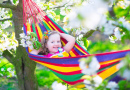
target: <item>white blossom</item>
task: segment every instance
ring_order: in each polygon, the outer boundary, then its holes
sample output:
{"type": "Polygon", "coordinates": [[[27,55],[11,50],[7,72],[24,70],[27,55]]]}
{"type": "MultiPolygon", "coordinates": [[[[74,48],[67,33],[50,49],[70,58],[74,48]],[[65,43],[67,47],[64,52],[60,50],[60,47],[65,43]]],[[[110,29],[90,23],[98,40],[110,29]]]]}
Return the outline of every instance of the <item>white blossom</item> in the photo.
{"type": "Polygon", "coordinates": [[[119,64],[117,66],[118,69],[123,68],[121,67],[125,66],[125,62],[124,61],[126,60],[121,60],[119,64]]]}
{"type": "Polygon", "coordinates": [[[65,12],[65,7],[61,7],[63,8],[60,8],[60,14],[63,15],[67,15],[66,10],[65,12]]]}
{"type": "Polygon", "coordinates": [[[1,71],[4,71],[4,68],[1,68],[1,71]]]}
{"type": "Polygon", "coordinates": [[[32,45],[32,42],[30,41],[26,41],[26,43],[28,46],[32,45]]]}
{"type": "Polygon", "coordinates": [[[14,69],[13,71],[11,71],[9,72],[13,75],[12,76],[16,77],[14,69]]]}
{"type": "Polygon", "coordinates": [[[130,23],[128,22],[123,18],[119,18],[119,22],[122,22],[122,24],[126,29],[130,31],[130,23]]]}
{"type": "Polygon", "coordinates": [[[20,35],[20,38],[24,38],[26,36],[24,35],[26,34],[22,33],[18,35],[20,35]]]}
{"type": "Polygon", "coordinates": [[[26,40],[30,40],[30,36],[26,36],[24,37],[26,40]]]}
{"type": "Polygon", "coordinates": [[[84,80],[83,83],[84,83],[86,88],[89,90],[94,90],[94,88],[90,85],[92,85],[90,81],[88,80],[84,80]]]}
{"type": "Polygon", "coordinates": [[[116,27],[113,25],[112,24],[116,22],[110,21],[104,25],[104,34],[109,35],[113,34],[113,31],[116,27]]]}
{"type": "Polygon", "coordinates": [[[96,57],[93,57],[91,63],[90,61],[89,68],[90,68],[94,71],[92,72],[96,72],[100,67],[100,65],[96,57]]]}
{"type": "Polygon", "coordinates": [[[103,81],[101,77],[97,75],[97,76],[93,78],[93,80],[95,83],[95,87],[98,87],[102,82],[103,81]]]}
{"type": "Polygon", "coordinates": [[[79,65],[82,70],[81,72],[87,75],[91,75],[95,74],[98,69],[100,68],[100,64],[99,63],[95,57],[93,57],[91,62],[89,63],[88,67],[86,67],[85,62],[86,61],[81,61],[80,65],[79,65]]]}
{"type": "Polygon", "coordinates": [[[105,15],[102,15],[101,19],[98,25],[99,29],[100,29],[104,26],[107,21],[107,19],[105,15]]]}
{"type": "Polygon", "coordinates": [[[130,80],[130,70],[129,69],[125,69],[123,75],[123,77],[127,79],[129,82],[130,80]]]}
{"type": "Polygon", "coordinates": [[[121,40],[121,36],[118,26],[116,29],[115,27],[114,34],[117,40],[121,40]]]}
{"type": "Polygon", "coordinates": [[[29,45],[31,46],[27,46],[32,50],[34,49],[33,46],[34,45],[29,45]]]}
{"type": "Polygon", "coordinates": [[[10,71],[11,69],[12,68],[8,68],[7,71],[10,71]]]}
{"type": "Polygon", "coordinates": [[[87,69],[82,69],[82,73],[88,75],[90,75],[95,74],[94,70],[93,72],[91,68],[85,68],[87,69]]]}
{"type": "Polygon", "coordinates": [[[115,39],[111,36],[109,36],[110,42],[115,43],[115,39]]]}
{"type": "Polygon", "coordinates": [[[21,44],[20,45],[24,47],[28,47],[27,44],[23,43],[21,44]]]}
{"type": "Polygon", "coordinates": [[[21,39],[21,43],[24,44],[25,44],[26,39],[25,41],[25,39],[21,39]]]}
{"type": "Polygon", "coordinates": [[[115,88],[118,88],[118,84],[116,82],[110,81],[106,87],[106,88],[110,88],[112,90],[118,90],[115,88]]]}
{"type": "Polygon", "coordinates": [[[98,26],[99,23],[101,19],[101,14],[94,12],[90,15],[91,16],[86,17],[84,23],[85,27],[87,27],[89,29],[94,29],[95,30],[98,26]]]}
{"type": "Polygon", "coordinates": [[[0,29],[5,29],[10,26],[10,21],[6,21],[2,24],[1,25],[2,28],[0,29]]]}
{"type": "Polygon", "coordinates": [[[80,61],[79,66],[81,69],[86,69],[87,68],[86,65],[85,61],[80,61]]]}
{"type": "Polygon", "coordinates": [[[52,89],[55,90],[67,90],[67,87],[66,86],[61,84],[62,83],[59,83],[56,81],[52,83],[52,89]]]}

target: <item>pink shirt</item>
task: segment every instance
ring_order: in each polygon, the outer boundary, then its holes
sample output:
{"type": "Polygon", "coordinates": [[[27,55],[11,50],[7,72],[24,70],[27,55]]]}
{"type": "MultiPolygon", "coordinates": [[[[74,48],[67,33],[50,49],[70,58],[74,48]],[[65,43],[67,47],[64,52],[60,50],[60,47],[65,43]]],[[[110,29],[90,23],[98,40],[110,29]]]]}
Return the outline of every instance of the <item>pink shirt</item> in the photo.
{"type": "Polygon", "coordinates": [[[63,48],[59,48],[58,50],[59,51],[54,54],[52,54],[48,53],[48,55],[43,55],[46,57],[58,58],[59,57],[69,57],[69,55],[63,48]]]}

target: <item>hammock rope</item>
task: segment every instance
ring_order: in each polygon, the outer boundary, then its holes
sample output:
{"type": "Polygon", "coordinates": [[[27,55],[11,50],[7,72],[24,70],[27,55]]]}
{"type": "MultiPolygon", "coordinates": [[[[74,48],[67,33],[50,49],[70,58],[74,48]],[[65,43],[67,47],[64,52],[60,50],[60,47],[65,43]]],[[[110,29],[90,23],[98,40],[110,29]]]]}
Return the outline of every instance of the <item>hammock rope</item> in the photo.
{"type": "MultiPolygon", "coordinates": [[[[103,80],[109,78],[113,78],[115,79],[112,79],[116,81],[120,79],[116,76],[118,69],[117,67],[119,62],[129,53],[130,53],[130,50],[125,50],[112,52],[97,54],[90,54],[84,49],[76,42],[70,53],[69,53],[71,57],[55,58],[49,58],[42,55],[35,55],[30,53],[31,49],[27,47],[26,50],[30,59],[34,60],[34,61],[43,65],[50,69],[52,72],[62,80],[68,84],[70,85],[74,85],[78,88],[82,88],[85,87],[85,84],[83,84],[84,79],[81,79],[82,76],[84,76],[80,67],[79,66],[79,59],[84,58],[90,57],[91,56],[95,56],[97,59],[100,65],[100,69],[97,71],[97,75],[99,75],[103,80]]],[[[68,33],[56,23],[53,19],[49,18],[37,4],[31,0],[23,0],[23,20],[24,24],[23,25],[24,32],[27,36],[27,32],[35,32],[37,36],[37,40],[40,41],[41,41],[43,33],[48,30],[55,30],[61,33],[68,33]]],[[[64,46],[67,42],[66,40],[62,38],[62,40],[64,46]]]]}

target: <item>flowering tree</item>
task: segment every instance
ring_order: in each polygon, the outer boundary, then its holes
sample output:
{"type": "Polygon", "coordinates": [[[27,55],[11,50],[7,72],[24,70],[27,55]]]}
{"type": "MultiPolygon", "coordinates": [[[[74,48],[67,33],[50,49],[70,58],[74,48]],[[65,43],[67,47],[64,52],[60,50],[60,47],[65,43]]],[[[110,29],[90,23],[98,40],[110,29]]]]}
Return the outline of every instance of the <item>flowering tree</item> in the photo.
{"type": "MultiPolygon", "coordinates": [[[[109,36],[110,41],[114,43],[118,40],[121,40],[124,44],[126,40],[130,40],[129,35],[130,37],[130,22],[129,24],[130,17],[129,12],[130,14],[130,1],[128,0],[45,0],[41,2],[38,1],[40,0],[36,0],[37,4],[52,18],[71,34],[76,37],[77,41],[81,44],[83,44],[86,49],[87,47],[87,38],[92,35],[93,32],[98,31],[104,34],[109,36]]],[[[3,1],[3,3],[0,3],[0,24],[0,47],[0,54],[1,58],[2,56],[6,58],[14,65],[17,76],[19,82],[19,86],[21,90],[37,90],[37,83],[35,77],[34,72],[36,65],[36,63],[29,59],[27,54],[25,50],[26,49],[21,46],[20,45],[20,35],[23,31],[22,32],[23,21],[22,11],[23,13],[22,4],[22,0],[10,0],[6,1],[3,1]],[[14,24],[15,30],[15,35],[14,37],[14,33],[3,32],[5,31],[3,30],[13,23],[14,24]],[[10,9],[5,9],[5,8],[9,8],[10,9]]],[[[94,67],[87,69],[87,72],[90,71],[94,67]]],[[[86,73],[86,69],[83,68],[83,72],[86,73]]],[[[24,42],[21,45],[25,46],[24,42]]],[[[28,42],[28,45],[30,45],[30,42],[28,42]]],[[[91,72],[89,74],[93,73],[95,72],[91,72]]],[[[93,70],[96,71],[97,69],[93,70]]]]}
{"type": "Polygon", "coordinates": [[[25,48],[19,45],[20,43],[20,38],[19,34],[22,33],[23,20],[22,11],[23,13],[22,4],[22,0],[19,0],[19,3],[18,0],[9,0],[7,1],[3,1],[3,3],[0,3],[0,21],[1,21],[0,28],[0,54],[4,57],[11,63],[14,65],[17,77],[20,90],[37,90],[37,84],[36,79],[34,74],[35,66],[36,68],[36,63],[29,59],[27,54],[25,48]],[[8,27],[12,22],[14,25],[15,31],[15,35],[12,33],[7,32],[5,33],[4,29],[8,27]],[[10,9],[5,9],[5,8],[9,8],[10,9]]]}

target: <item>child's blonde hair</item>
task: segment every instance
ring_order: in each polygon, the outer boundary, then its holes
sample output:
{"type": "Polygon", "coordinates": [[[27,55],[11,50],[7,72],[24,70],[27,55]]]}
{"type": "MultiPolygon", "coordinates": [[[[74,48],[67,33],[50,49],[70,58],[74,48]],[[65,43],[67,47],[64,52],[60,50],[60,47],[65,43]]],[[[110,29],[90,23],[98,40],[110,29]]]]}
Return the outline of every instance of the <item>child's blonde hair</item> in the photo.
{"type": "Polygon", "coordinates": [[[42,51],[40,53],[44,55],[47,55],[49,52],[48,48],[46,46],[48,40],[51,35],[56,34],[60,34],[56,31],[49,31],[49,35],[47,39],[46,40],[45,36],[43,36],[41,41],[42,47],[42,51]]]}

